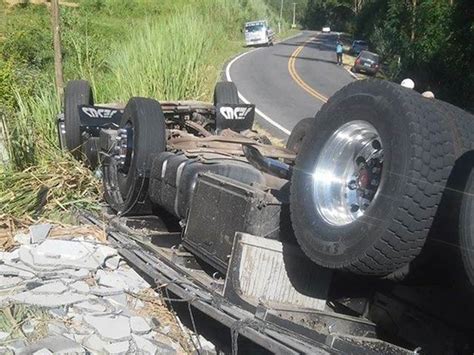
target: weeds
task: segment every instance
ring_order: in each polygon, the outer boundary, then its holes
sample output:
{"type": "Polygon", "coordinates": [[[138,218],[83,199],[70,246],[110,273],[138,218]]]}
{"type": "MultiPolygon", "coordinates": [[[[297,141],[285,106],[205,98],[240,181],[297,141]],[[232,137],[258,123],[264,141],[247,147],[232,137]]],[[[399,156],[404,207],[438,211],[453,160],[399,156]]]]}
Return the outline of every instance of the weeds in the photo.
{"type": "MultiPolygon", "coordinates": [[[[127,101],[131,96],[147,96],[163,100],[192,99],[209,100],[223,62],[229,57],[242,49],[242,25],[247,20],[266,18],[275,25],[276,17],[263,0],[236,1],[232,0],[134,0],[81,0],[79,8],[61,8],[64,66],[66,79],[86,79],[91,82],[97,102],[127,101]]],[[[98,181],[91,172],[58,148],[55,118],[62,108],[54,91],[52,56],[48,13],[45,6],[30,5],[9,11],[6,36],[0,36],[0,117],[9,158],[9,165],[0,166],[0,215],[57,217],[71,206],[90,208],[97,205],[100,190],[98,181]]]]}

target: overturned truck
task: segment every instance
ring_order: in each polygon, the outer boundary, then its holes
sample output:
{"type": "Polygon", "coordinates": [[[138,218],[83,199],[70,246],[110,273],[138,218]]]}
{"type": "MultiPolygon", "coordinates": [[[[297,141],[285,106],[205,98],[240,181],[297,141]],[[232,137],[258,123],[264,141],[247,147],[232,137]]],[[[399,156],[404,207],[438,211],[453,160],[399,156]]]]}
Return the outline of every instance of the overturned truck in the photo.
{"type": "Polygon", "coordinates": [[[474,227],[474,116],[440,100],[427,99],[415,92],[385,81],[366,80],[352,83],[337,92],[314,117],[301,120],[291,133],[286,148],[272,145],[269,139],[252,130],[255,106],[240,103],[235,85],[229,81],[216,84],[213,104],[192,101],[160,102],[147,98],[131,98],[126,105],[95,105],[89,84],[84,81],[69,81],[65,91],[64,113],[58,119],[61,145],[95,169],[101,168],[105,199],[115,215],[114,223],[131,235],[140,234],[133,226],[150,224],[147,241],[137,240],[138,244],[159,254],[166,264],[210,293],[296,336],[299,346],[288,340],[284,348],[259,345],[276,352],[292,349],[297,352],[392,353],[473,353],[474,227]]]}

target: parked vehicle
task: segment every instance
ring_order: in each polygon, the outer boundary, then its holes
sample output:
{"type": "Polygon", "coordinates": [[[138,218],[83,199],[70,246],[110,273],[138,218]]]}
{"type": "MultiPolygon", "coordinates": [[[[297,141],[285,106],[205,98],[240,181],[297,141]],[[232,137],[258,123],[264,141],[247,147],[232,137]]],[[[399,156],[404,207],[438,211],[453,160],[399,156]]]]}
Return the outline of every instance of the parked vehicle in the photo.
{"type": "MultiPolygon", "coordinates": [[[[172,247],[166,249],[168,265],[185,270],[192,255],[207,266],[199,271],[187,271],[187,276],[199,275],[199,283],[233,303],[259,313],[259,318],[266,319],[271,309],[278,310],[271,320],[280,326],[294,325],[300,335],[308,334],[308,328],[318,332],[317,341],[343,353],[357,353],[352,347],[370,349],[374,353],[408,354],[420,347],[427,353],[473,353],[472,292],[474,285],[474,233],[472,212],[474,208],[474,176],[472,162],[474,147],[474,116],[437,99],[428,99],[395,83],[370,79],[351,83],[336,93],[314,117],[301,120],[295,127],[285,148],[271,145],[266,138],[252,131],[255,105],[240,104],[236,85],[228,82],[216,84],[213,104],[196,102],[161,102],[151,99],[134,97],[122,108],[94,105],[90,87],[85,81],[71,81],[65,89],[65,111],[58,123],[62,141],[78,157],[101,164],[105,201],[118,216],[156,215],[160,226],[174,225],[172,247]],[[447,269],[452,268],[455,277],[438,277],[433,287],[428,282],[399,284],[422,251],[429,236],[436,241],[442,241],[442,250],[433,263],[447,269]],[[174,250],[187,255],[185,266],[177,265],[174,250]],[[459,254],[444,260],[446,246],[455,247],[459,254]],[[280,297],[267,303],[260,293],[272,288],[264,297],[280,297]],[[462,286],[451,287],[455,278],[463,281],[462,286]],[[81,145],[94,146],[95,150],[81,150],[81,145]],[[261,286],[273,276],[271,286],[261,286]]],[[[141,238],[157,244],[157,238],[141,238]]],[[[142,260],[141,265],[154,265],[142,260]]]]}
{"type": "Polygon", "coordinates": [[[351,47],[351,52],[356,55],[359,55],[361,51],[368,51],[369,49],[368,43],[366,41],[362,40],[354,40],[351,47]]]}
{"type": "Polygon", "coordinates": [[[322,28],[322,33],[329,33],[331,32],[331,28],[329,26],[325,26],[323,27],[322,28]]]}
{"type": "Polygon", "coordinates": [[[380,63],[380,59],[379,55],[365,50],[358,55],[355,61],[353,66],[352,71],[357,73],[362,72],[371,75],[376,75],[379,70],[380,63]]]}
{"type": "Polygon", "coordinates": [[[259,21],[246,22],[244,29],[245,35],[245,41],[247,46],[264,45],[268,46],[273,45],[274,39],[274,32],[269,26],[266,20],[261,20],[259,21]]]}

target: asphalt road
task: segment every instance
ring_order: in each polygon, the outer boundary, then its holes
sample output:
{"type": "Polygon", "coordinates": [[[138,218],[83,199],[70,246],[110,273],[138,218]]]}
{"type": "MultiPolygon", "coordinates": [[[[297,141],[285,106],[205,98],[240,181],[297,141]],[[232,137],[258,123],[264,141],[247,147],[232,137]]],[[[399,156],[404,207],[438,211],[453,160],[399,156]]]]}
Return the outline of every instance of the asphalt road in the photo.
{"type": "Polygon", "coordinates": [[[235,81],[242,100],[255,104],[257,109],[256,121],[273,135],[279,138],[287,139],[289,134],[298,121],[306,117],[314,116],[328,97],[347,84],[355,80],[347,70],[335,64],[336,58],[335,51],[336,35],[306,31],[295,37],[279,43],[271,47],[261,47],[247,52],[231,61],[226,68],[227,80],[235,81]]]}

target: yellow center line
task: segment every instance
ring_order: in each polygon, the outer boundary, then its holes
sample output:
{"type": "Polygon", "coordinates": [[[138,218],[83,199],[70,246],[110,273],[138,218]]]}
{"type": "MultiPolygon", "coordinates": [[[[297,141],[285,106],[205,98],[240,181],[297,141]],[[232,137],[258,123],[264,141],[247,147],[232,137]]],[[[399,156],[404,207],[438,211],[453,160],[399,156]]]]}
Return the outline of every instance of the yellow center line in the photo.
{"type": "Polygon", "coordinates": [[[305,42],[300,46],[292,53],[288,62],[288,70],[290,75],[297,84],[309,94],[319,100],[323,102],[327,102],[328,98],[320,93],[314,89],[303,80],[297,72],[295,66],[297,58],[306,45],[314,39],[312,38],[305,42]]]}

